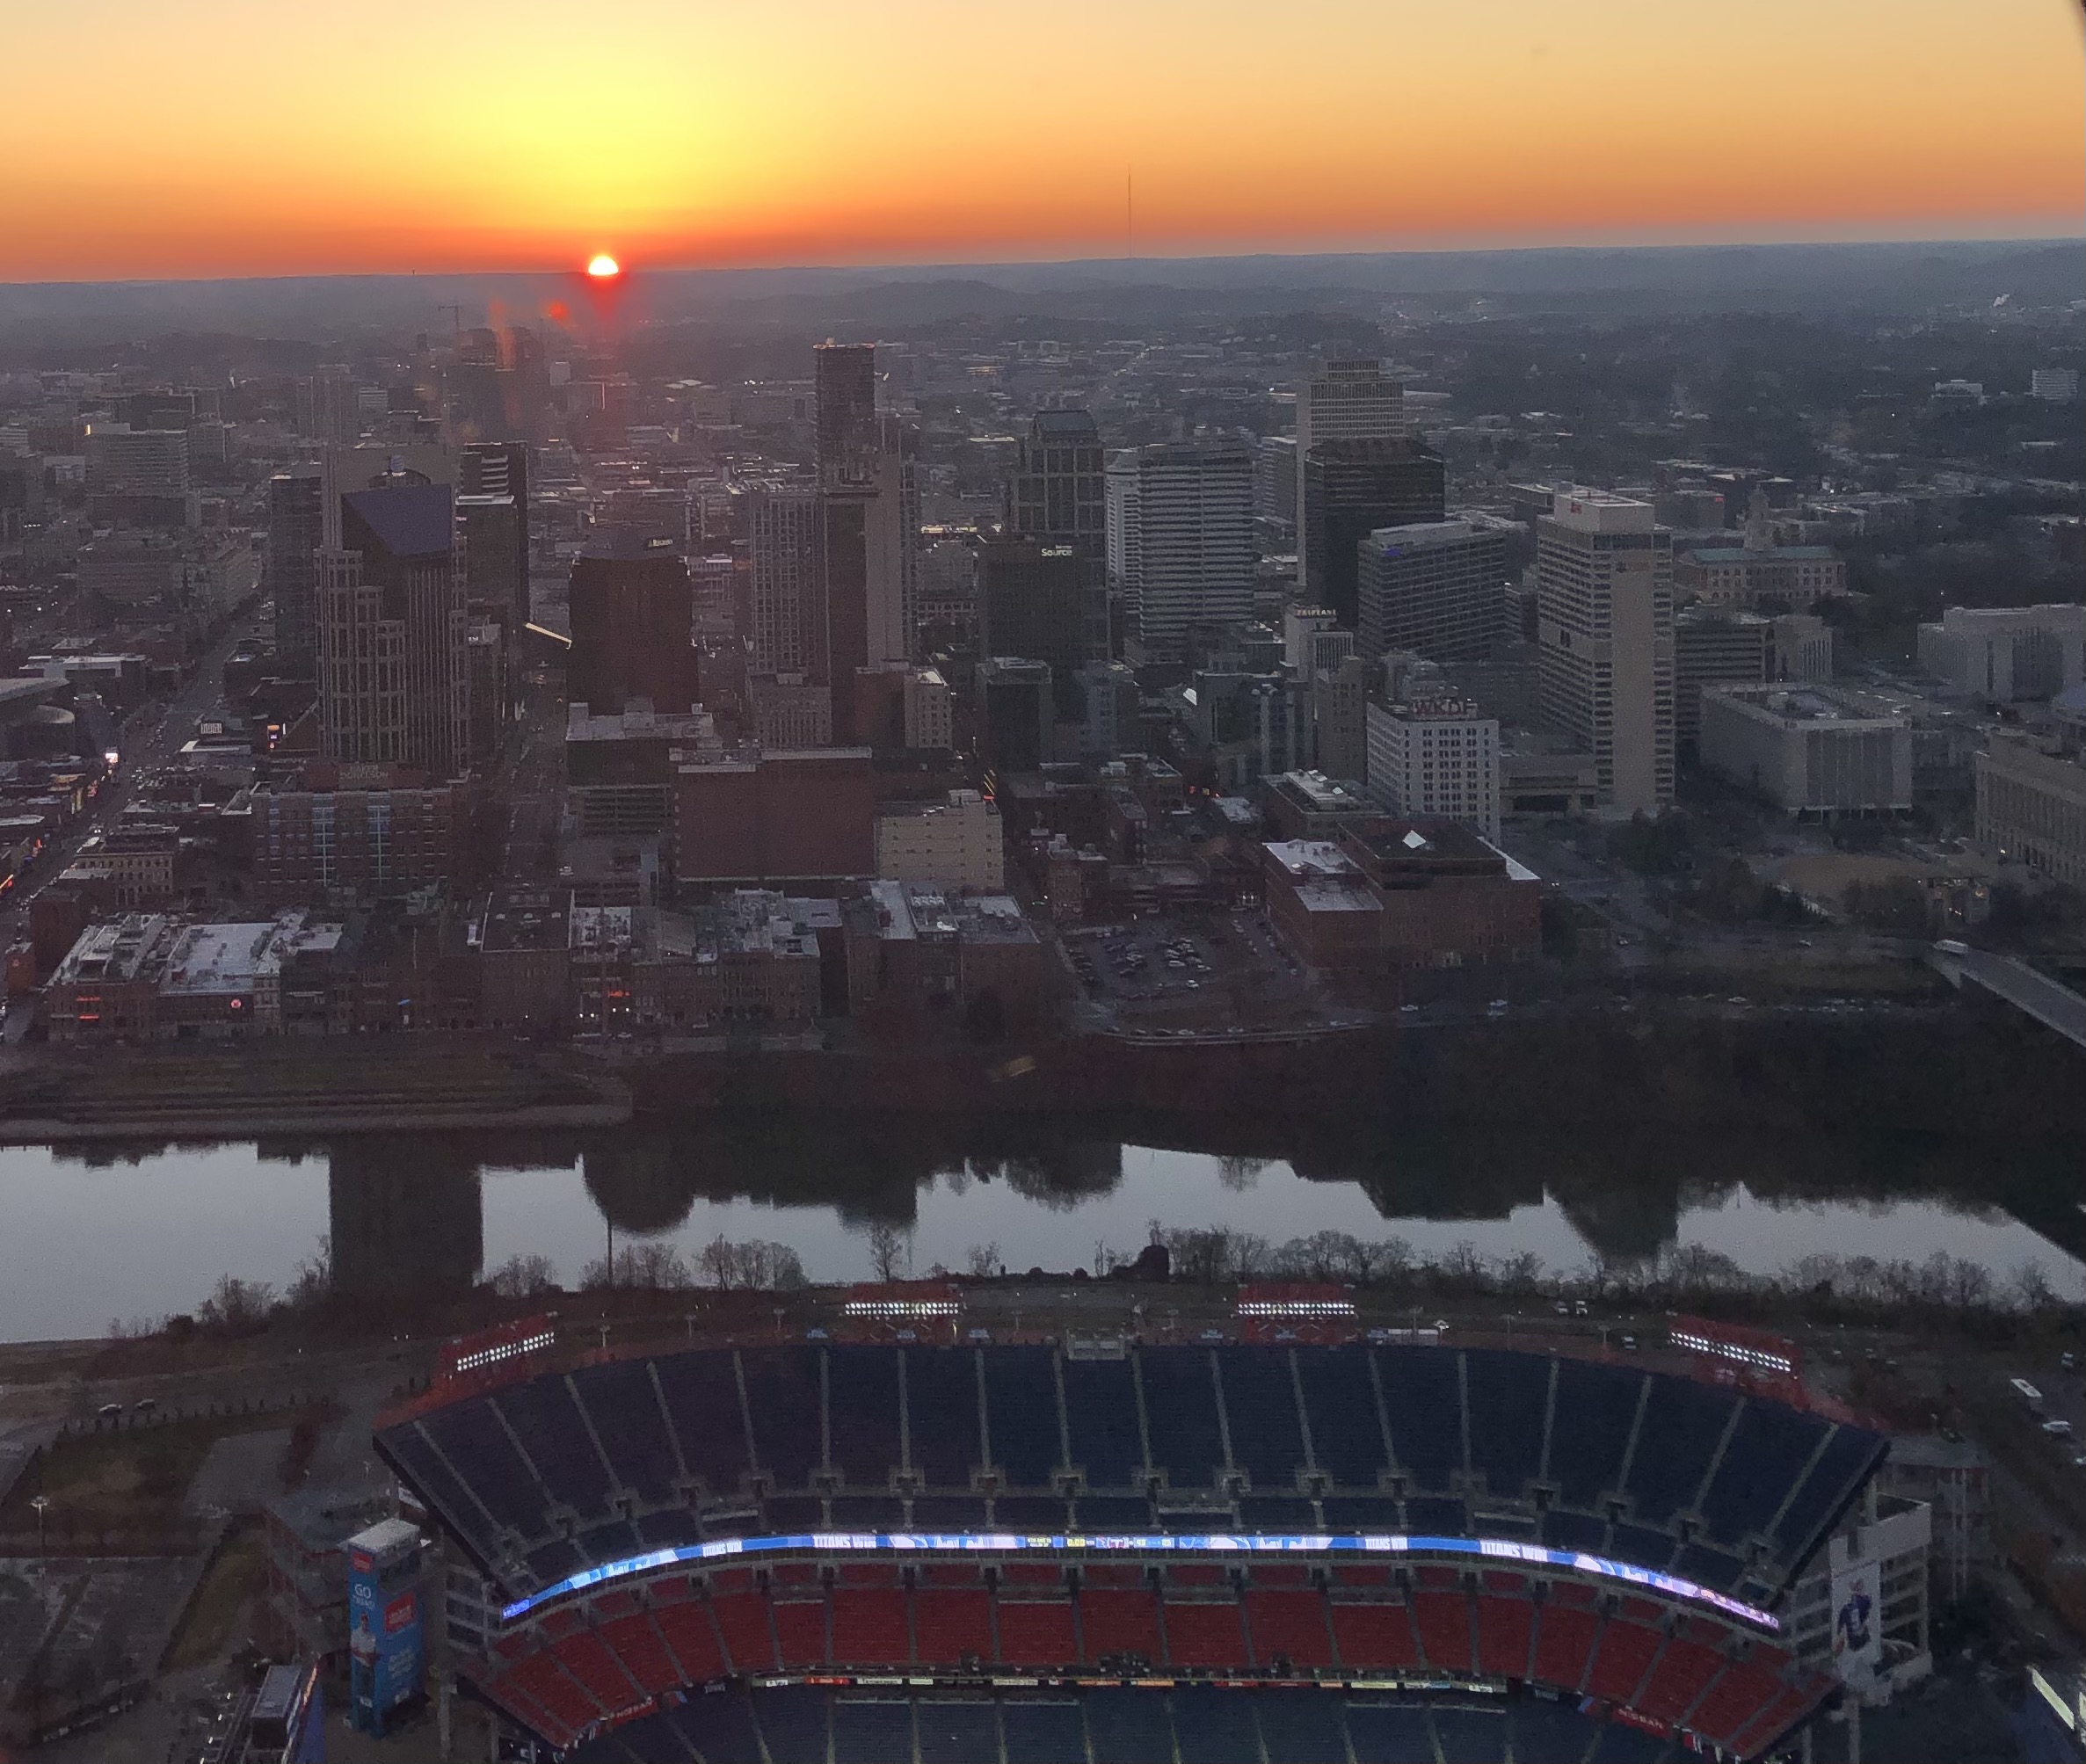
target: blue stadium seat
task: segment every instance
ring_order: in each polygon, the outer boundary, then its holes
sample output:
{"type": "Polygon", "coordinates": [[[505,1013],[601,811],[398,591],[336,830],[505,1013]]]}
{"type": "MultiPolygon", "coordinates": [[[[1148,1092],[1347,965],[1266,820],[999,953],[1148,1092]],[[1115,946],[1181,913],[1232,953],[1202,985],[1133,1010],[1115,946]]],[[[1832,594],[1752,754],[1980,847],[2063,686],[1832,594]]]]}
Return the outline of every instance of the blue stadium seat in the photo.
{"type": "Polygon", "coordinates": [[[1623,1522],[1614,1525],[1605,1553],[1619,1559],[1662,1571],[1667,1569],[1678,1544],[1675,1535],[1654,1528],[1623,1522]]]}
{"type": "Polygon", "coordinates": [[[824,1500],[813,1497],[795,1495],[770,1499],[766,1505],[766,1524],[771,1532],[782,1535],[800,1534],[822,1529],[825,1524],[824,1500]]]}
{"type": "Polygon", "coordinates": [[[1022,1533],[1053,1535],[1068,1528],[1068,1503],[1061,1497],[1026,1496],[1001,1496],[995,1499],[992,1508],[995,1527],[1022,1533]]]}
{"type": "Polygon", "coordinates": [[[1561,1510],[1552,1510],[1544,1515],[1540,1529],[1541,1541],[1550,1548],[1591,1553],[1603,1553],[1607,1547],[1607,1521],[1589,1515],[1561,1510]]]}
{"type": "Polygon", "coordinates": [[[1297,1472],[1305,1463],[1305,1452],[1289,1352],[1280,1347],[1235,1347],[1227,1350],[1219,1361],[1233,1461],[1250,1474],[1254,1486],[1261,1490],[1294,1490],[1297,1472]]]}
{"type": "Polygon", "coordinates": [[[1075,1502],[1076,1528],[1087,1532],[1137,1532],[1153,1528],[1153,1514],[1150,1500],[1141,1496],[1084,1495],[1075,1502]]]}
{"type": "Polygon", "coordinates": [[[1170,1485],[1176,1488],[1212,1488],[1224,1467],[1225,1453],[1209,1351],[1193,1348],[1159,1348],[1143,1351],[1139,1360],[1152,1463],[1167,1471],[1170,1485]]]}
{"type": "Polygon", "coordinates": [[[469,1484],[474,1493],[497,1522],[528,1538],[538,1538],[548,1529],[544,1493],[482,1397],[427,1414],[418,1425],[469,1484]]]}
{"type": "Polygon", "coordinates": [[[1702,1514],[1709,1537],[1733,1547],[1763,1532],[1773,1521],[1829,1424],[1821,1419],[1777,1404],[1748,1399],[1702,1501],[1702,1514]]]}
{"type": "Polygon", "coordinates": [[[1144,1463],[1131,1367],[1128,1361],[1065,1361],[1062,1364],[1067,1424],[1073,1466],[1083,1470],[1088,1487],[1122,1488],[1142,1477],[1144,1463]]]}
{"type": "Polygon", "coordinates": [[[674,1723],[705,1764],[762,1764],[762,1752],[751,1710],[751,1699],[744,1694],[712,1694],[693,1699],[674,1712],[674,1723]]]}
{"type": "Polygon", "coordinates": [[[1468,1528],[1468,1514],[1464,1501],[1456,1498],[1415,1496],[1408,1498],[1405,1504],[1406,1529],[1416,1535],[1461,1535],[1468,1528]]]}
{"type": "Polygon", "coordinates": [[[1642,1523],[1663,1524],[1692,1503],[1738,1399],[1734,1392],[1677,1378],[1654,1378],[1629,1470],[1627,1489],[1633,1517],[1642,1523]]]}
{"type": "Polygon", "coordinates": [[[1543,1445],[1551,1362],[1530,1354],[1491,1350],[1466,1350],[1464,1354],[1472,1467],[1494,1495],[1517,1499],[1539,1472],[1543,1445]]]}
{"type": "Polygon", "coordinates": [[[875,1700],[845,1697],[836,1699],[832,1707],[832,1757],[835,1764],[910,1764],[914,1755],[912,1706],[905,1700],[875,1700]]]}
{"type": "Polygon", "coordinates": [[[835,1529],[885,1533],[902,1529],[904,1520],[904,1506],[896,1496],[833,1496],[830,1502],[832,1525],[835,1529]]]}
{"type": "Polygon", "coordinates": [[[1356,1764],[1436,1764],[1437,1754],[1422,1707],[1350,1699],[1347,1712],[1347,1724],[1356,1764]]]}
{"type": "Polygon", "coordinates": [[[892,1473],[900,1464],[898,1350],[874,1347],[840,1347],[827,1350],[831,1361],[828,1383],[832,1467],[850,1488],[889,1488],[892,1473]]]}
{"type": "Polygon", "coordinates": [[[1392,1347],[1377,1350],[1377,1362],[1392,1446],[1399,1464],[1418,1489],[1431,1492],[1448,1492],[1453,1474],[1462,1468],[1462,1408],[1455,1354],[1439,1347],[1392,1347]]]}
{"type": "Polygon", "coordinates": [[[748,1465],[745,1423],[730,1354],[722,1352],[695,1352],[659,1357],[653,1363],[685,1463],[714,1498],[737,1494],[748,1465]]]}
{"type": "Polygon", "coordinates": [[[1342,1699],[1326,1691],[1268,1689],[1241,1699],[1254,1713],[1267,1758],[1285,1764],[1348,1764],[1342,1699]]]}
{"type": "Polygon", "coordinates": [[[1617,1492],[1624,1455],[1645,1382],[1645,1374],[1630,1368],[1559,1359],[1557,1414],[1569,1418],[1570,1425],[1554,1428],[1550,1445],[1549,1479],[1558,1485],[1564,1503],[1581,1508],[1595,1508],[1603,1496],[1617,1492]]]}
{"type": "Polygon", "coordinates": [[[664,1505],[676,1499],[672,1486],[678,1470],[673,1444],[652,1386],[647,1361],[626,1361],[578,1369],[571,1381],[607,1455],[618,1484],[638,1493],[648,1505],[664,1505]]]}
{"type": "Polygon", "coordinates": [[[950,1532],[978,1532],[991,1528],[987,1524],[985,1499],[978,1495],[918,1496],[912,1503],[911,1528],[921,1531],[950,1532]]]}
{"type": "Polygon", "coordinates": [[[780,1687],[763,1690],[751,1699],[750,1705],[772,1764],[825,1764],[827,1753],[828,1705],[824,1694],[815,1689],[793,1687],[780,1687]]]}
{"type": "Polygon", "coordinates": [[[636,1554],[639,1547],[638,1535],[635,1527],[628,1521],[616,1519],[580,1531],[576,1539],[580,1553],[587,1561],[595,1563],[616,1560],[636,1554]]]}
{"type": "Polygon", "coordinates": [[[1322,1504],[1326,1530],[1335,1534],[1362,1533],[1375,1530],[1396,1530],[1401,1528],[1405,1521],[1398,1500],[1387,1495],[1326,1497],[1322,1504]]]}
{"type": "Polygon", "coordinates": [[[906,1383],[912,1465],[930,1488],[969,1489],[973,1470],[983,1463],[978,1431],[979,1400],[977,1351],[970,1349],[909,1348],[903,1351],[906,1383]]]}
{"type": "Polygon", "coordinates": [[[1320,1528],[1315,1521],[1310,1499],[1297,1494],[1248,1494],[1239,1500],[1240,1525],[1252,1532],[1272,1534],[1299,1534],[1314,1532],[1320,1528]]]}
{"type": "Polygon", "coordinates": [[[489,1562],[496,1554],[497,1528],[493,1519],[485,1515],[463,1483],[454,1477],[427,1440],[411,1424],[389,1430],[382,1438],[393,1462],[412,1485],[418,1487],[474,1548],[481,1559],[489,1562]]]}
{"type": "Polygon", "coordinates": [[[1010,1699],[1002,1704],[1000,1714],[1007,1764],[1076,1764],[1088,1757],[1082,1708],[1077,1702],[1043,1702],[1010,1699]]]}
{"type": "Polygon", "coordinates": [[[1012,1488],[1047,1489],[1062,1461],[1056,1389],[1050,1349],[1019,1347],[995,1348],[985,1356],[987,1397],[987,1419],[992,1458],[1012,1488]]]}
{"type": "Polygon", "coordinates": [[[1461,1760],[1504,1760],[1508,1755],[1508,1715],[1504,1706],[1488,1708],[1441,1704],[1429,1710],[1443,1759],[1461,1760]]]}
{"type": "Polygon", "coordinates": [[[1700,1585],[1726,1591],[1735,1585],[1746,1566],[1740,1557],[1698,1542],[1692,1542],[1683,1545],[1673,1563],[1671,1572],[1700,1585]]]}
{"type": "Polygon", "coordinates": [[[608,1473],[562,1378],[544,1377],[506,1387],[489,1398],[505,1415],[552,1496],[586,1519],[607,1509],[610,1490],[608,1473]]]}
{"type": "Polygon", "coordinates": [[[1177,1688],[1170,1696],[1172,1720],[1180,1758],[1201,1764],[1261,1764],[1261,1754],[1251,1709],[1256,1696],[1232,1690],[1177,1688]]]}
{"type": "Polygon", "coordinates": [[[987,1702],[922,1698],[915,1707],[920,1764],[987,1764],[999,1754],[998,1717],[994,1705],[987,1702]]]}
{"type": "Polygon", "coordinates": [[[740,1355],[745,1379],[745,1409],[751,1419],[760,1468],[772,1475],[777,1490],[803,1491],[821,1465],[822,1439],[820,1374],[817,1355],[798,1348],[743,1349],[740,1355]]]}
{"type": "Polygon", "coordinates": [[[1882,1441],[1872,1433],[1843,1426],[1836,1430],[1774,1529],[1786,1572],[1794,1572],[1816,1543],[1821,1531],[1831,1522],[1882,1455],[1882,1441]]]}
{"type": "Polygon", "coordinates": [[[1368,1350],[1356,1346],[1319,1350],[1298,1350],[1297,1361],[1317,1466],[1338,1487],[1373,1490],[1378,1486],[1378,1474],[1386,1463],[1383,1434],[1369,1370],[1368,1350]]]}
{"type": "Polygon", "coordinates": [[[1170,1721],[1161,1694],[1129,1688],[1104,1688],[1088,1691],[1086,1700],[1087,1724],[1094,1764],[1172,1764],[1174,1757],[1170,1721]]]}
{"type": "Polygon", "coordinates": [[[636,1528],[642,1547],[647,1550],[683,1546],[701,1541],[701,1527],[694,1514],[685,1508],[666,1508],[656,1513],[646,1514],[637,1521],[636,1528]]]}

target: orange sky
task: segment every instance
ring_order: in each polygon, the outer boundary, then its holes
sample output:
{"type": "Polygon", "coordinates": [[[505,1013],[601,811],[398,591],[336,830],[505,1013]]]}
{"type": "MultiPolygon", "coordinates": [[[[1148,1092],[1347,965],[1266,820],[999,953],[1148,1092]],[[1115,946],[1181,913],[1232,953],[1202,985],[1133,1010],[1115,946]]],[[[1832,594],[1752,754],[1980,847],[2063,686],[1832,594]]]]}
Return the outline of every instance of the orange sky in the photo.
{"type": "Polygon", "coordinates": [[[10,83],[0,109],[0,279],[570,267],[606,248],[629,266],[1121,256],[1125,247],[1125,169],[1134,168],[1136,250],[1141,254],[1688,240],[2077,235],[2086,211],[2086,77],[2074,0],[384,0],[287,7],[277,0],[17,0],[4,27],[10,83]]]}

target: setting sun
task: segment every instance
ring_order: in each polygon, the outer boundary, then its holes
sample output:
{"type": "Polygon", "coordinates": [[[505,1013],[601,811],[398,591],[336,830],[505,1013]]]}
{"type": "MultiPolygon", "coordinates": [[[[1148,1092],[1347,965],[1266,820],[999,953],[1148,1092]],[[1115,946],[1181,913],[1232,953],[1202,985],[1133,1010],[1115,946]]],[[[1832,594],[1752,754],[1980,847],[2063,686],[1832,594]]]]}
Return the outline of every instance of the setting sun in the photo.
{"type": "Polygon", "coordinates": [[[621,273],[620,265],[614,258],[604,253],[592,257],[587,265],[587,275],[598,279],[613,279],[621,273]]]}

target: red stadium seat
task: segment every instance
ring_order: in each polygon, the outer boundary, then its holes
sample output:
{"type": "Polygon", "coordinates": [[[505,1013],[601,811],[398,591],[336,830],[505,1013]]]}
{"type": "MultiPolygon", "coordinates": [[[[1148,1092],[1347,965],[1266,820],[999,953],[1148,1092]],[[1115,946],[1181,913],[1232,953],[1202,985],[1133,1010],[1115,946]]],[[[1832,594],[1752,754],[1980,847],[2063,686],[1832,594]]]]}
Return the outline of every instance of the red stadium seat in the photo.
{"type": "Polygon", "coordinates": [[[1402,1667],[1418,1664],[1419,1651],[1409,1611],[1402,1605],[1378,1602],[1347,1603],[1335,1601],[1330,1608],[1340,1665],[1351,1668],[1402,1667]]]}
{"type": "Polygon", "coordinates": [[[1221,1586],[1228,1583],[1229,1571],[1215,1563],[1181,1563],[1169,1566],[1167,1576],[1170,1582],[1183,1586],[1221,1586]]]}
{"type": "Polygon", "coordinates": [[[1046,1586],[1061,1588],[1064,1583],[1064,1571],[1056,1564],[1022,1561],[1010,1561],[1001,1564],[999,1572],[1003,1584],[1012,1586],[1046,1586]]]}
{"type": "Polygon", "coordinates": [[[615,1655],[623,1669],[648,1695],[655,1697],[684,1683],[683,1677],[650,1615],[641,1610],[633,1615],[612,1619],[600,1626],[600,1637],[615,1655]]]}
{"type": "Polygon", "coordinates": [[[556,1747],[571,1746],[578,1738],[579,1727],[525,1689],[512,1673],[485,1682],[483,1687],[497,1703],[556,1747]]]}
{"type": "Polygon", "coordinates": [[[1079,1656],[1075,1636],[1072,1605],[1068,1599],[1015,1601],[1003,1597],[997,1601],[996,1616],[999,1638],[998,1663],[1008,1666],[1039,1667],[1076,1665],[1079,1656]]]}
{"type": "Polygon", "coordinates": [[[1822,1681],[1808,1688],[1784,1688],[1777,1697],[1750,1722],[1741,1727],[1733,1738],[1730,1748],[1745,1756],[1767,1746],[1821,1697],[1826,1687],[1822,1681]]]}
{"type": "Polygon", "coordinates": [[[1095,1665],[1106,1656],[1132,1652],[1155,1663],[1164,1659],[1155,1597],[1150,1590],[1112,1590],[1089,1587],[1081,1591],[1079,1600],[1083,1643],[1083,1659],[1095,1665]]]}
{"type": "Polygon", "coordinates": [[[1468,1594],[1459,1592],[1419,1590],[1413,1594],[1412,1604],[1424,1657],[1430,1666],[1465,1676],[1472,1673],[1471,1602],[1468,1594]]]}
{"type": "Polygon", "coordinates": [[[988,1662],[992,1657],[990,1595],[985,1589],[975,1586],[965,1588],[920,1587],[912,1595],[916,1663],[956,1666],[967,1653],[988,1662]]]}
{"type": "Polygon", "coordinates": [[[1174,1667],[1239,1668],[1247,1664],[1239,1608],[1235,1599],[1220,1601],[1167,1601],[1163,1611],[1167,1657],[1174,1667]]]}
{"type": "Polygon", "coordinates": [[[773,1607],[775,1636],[783,1669],[815,1667],[826,1665],[826,1607],[823,1594],[814,1601],[800,1597],[784,1598],[778,1596],[773,1607]]]}
{"type": "Polygon", "coordinates": [[[535,1652],[516,1664],[507,1679],[568,1732],[578,1732],[597,1720],[606,1712],[578,1681],[573,1679],[549,1650],[535,1652]]]}
{"type": "Polygon", "coordinates": [[[1654,1668],[1651,1681],[1636,1702],[1639,1712],[1667,1724],[1677,1723],[1709,1684],[1716,1678],[1724,1662],[1713,1650],[1692,1640],[1675,1637],[1669,1639],[1654,1668]]]}
{"type": "Polygon", "coordinates": [[[1245,1594],[1255,1665],[1269,1666],[1277,1657],[1285,1658],[1298,1670],[1327,1667],[1335,1664],[1327,1621],[1326,1599],[1318,1591],[1255,1588],[1245,1594]]]}
{"type": "Polygon", "coordinates": [[[1310,1570],[1293,1563],[1255,1564],[1252,1571],[1252,1577],[1255,1585],[1268,1588],[1307,1586],[1310,1583],[1310,1570]]]}
{"type": "Polygon", "coordinates": [[[910,1659],[906,1596],[901,1586],[877,1589],[841,1587],[832,1593],[832,1644],[834,1662],[858,1665],[901,1665],[910,1659]]]}
{"type": "Polygon", "coordinates": [[[1619,1615],[1608,1620],[1597,1642],[1587,1686],[1589,1694],[1619,1704],[1632,1706],[1635,1695],[1663,1639],[1658,1630],[1619,1615]]]}
{"type": "Polygon", "coordinates": [[[1477,1599],[1479,1669],[1487,1675],[1516,1679],[1528,1677],[1530,1643],[1536,1614],[1535,1605],[1527,1597],[1480,1592],[1477,1599]]]}
{"type": "Polygon", "coordinates": [[[1566,1691],[1578,1692],[1582,1687],[1600,1622],[1595,1613],[1554,1597],[1538,1608],[1534,1680],[1566,1691]]]}
{"type": "Polygon", "coordinates": [[[711,1609],[727,1652],[730,1670],[736,1672],[772,1672],[777,1669],[774,1637],[769,1629],[767,1600],[750,1591],[712,1597],[711,1609]]]}
{"type": "Polygon", "coordinates": [[[650,1699],[621,1665],[601,1637],[590,1629],[567,1637],[553,1646],[558,1660],[586,1689],[607,1715],[624,1714],[650,1699]]]}
{"type": "Polygon", "coordinates": [[[684,1682],[701,1686],[725,1676],[726,1668],[709,1613],[697,1602],[680,1602],[662,1607],[654,1613],[661,1634],[677,1662],[684,1682]]]}

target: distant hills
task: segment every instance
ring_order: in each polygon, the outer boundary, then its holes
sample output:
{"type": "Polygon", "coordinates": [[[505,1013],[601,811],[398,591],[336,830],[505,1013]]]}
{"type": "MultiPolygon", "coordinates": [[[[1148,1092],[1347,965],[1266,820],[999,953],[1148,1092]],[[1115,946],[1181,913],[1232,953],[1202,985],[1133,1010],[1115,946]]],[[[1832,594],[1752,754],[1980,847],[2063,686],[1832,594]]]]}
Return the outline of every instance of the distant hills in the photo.
{"type": "MultiPolygon", "coordinates": [[[[631,317],[737,330],[843,329],[890,334],[971,318],[1132,322],[1321,308],[1375,313],[1387,303],[1422,314],[1488,303],[1500,312],[1806,311],[1916,312],[2010,296],[2021,305],[2072,301],[2086,288],[2086,240],[1973,243],[1756,245],[1232,257],[899,267],[649,271],[632,276],[626,295],[631,317]]],[[[323,340],[449,326],[486,322],[490,314],[532,323],[556,300],[579,306],[578,277],[551,274],[358,276],[0,285],[0,347],[17,362],[25,348],[142,341],[182,331],[323,340]]]]}

